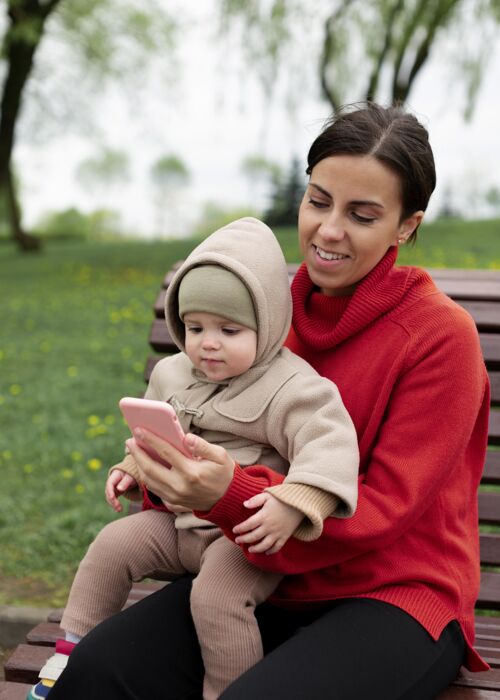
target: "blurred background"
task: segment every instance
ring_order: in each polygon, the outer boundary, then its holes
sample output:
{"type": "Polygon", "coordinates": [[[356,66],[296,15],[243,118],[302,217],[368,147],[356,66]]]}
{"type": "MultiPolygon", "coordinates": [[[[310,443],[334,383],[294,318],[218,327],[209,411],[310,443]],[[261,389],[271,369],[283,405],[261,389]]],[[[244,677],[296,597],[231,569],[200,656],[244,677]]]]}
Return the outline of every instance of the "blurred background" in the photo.
{"type": "Polygon", "coordinates": [[[153,304],[166,271],[202,237],[229,220],[249,214],[264,218],[275,229],[288,261],[298,260],[295,230],[296,211],[304,186],[307,149],[327,118],[342,103],[371,99],[387,104],[401,100],[428,128],[436,159],[438,183],[417,247],[401,251],[400,262],[426,266],[500,269],[500,0],[199,0],[194,4],[173,0],[0,0],[0,300],[0,603],[63,605],[74,570],[89,541],[113,515],[102,497],[108,467],[119,461],[127,431],[116,408],[120,397],[142,393],[153,304]]]}
{"type": "MultiPolygon", "coordinates": [[[[18,224],[28,232],[74,234],[86,223],[96,232],[153,238],[184,237],[203,228],[207,219],[224,210],[268,211],[279,186],[294,178],[302,181],[307,148],[336,105],[369,98],[385,103],[401,100],[428,126],[438,166],[438,186],[429,211],[430,218],[454,215],[470,219],[494,216],[500,212],[500,171],[496,164],[500,150],[500,2],[496,0],[413,0],[409,2],[358,0],[201,0],[195,4],[169,0],[24,0],[1,1],[0,23],[3,39],[3,83],[0,134],[0,183],[10,182],[18,201],[18,224]]],[[[3,236],[15,218],[10,206],[3,210],[3,236]]]]}

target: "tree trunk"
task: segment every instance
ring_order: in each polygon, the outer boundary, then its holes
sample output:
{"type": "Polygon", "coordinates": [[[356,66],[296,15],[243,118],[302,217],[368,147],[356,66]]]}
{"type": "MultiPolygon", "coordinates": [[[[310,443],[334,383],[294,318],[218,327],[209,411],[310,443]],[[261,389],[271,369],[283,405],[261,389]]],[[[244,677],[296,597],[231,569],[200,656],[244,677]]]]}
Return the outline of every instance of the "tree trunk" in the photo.
{"type": "Polygon", "coordinates": [[[404,0],[396,0],[390,11],[386,22],[386,26],[383,43],[376,59],[369,81],[368,87],[366,93],[366,101],[373,101],[375,100],[384,63],[391,48],[393,43],[393,30],[399,14],[404,8],[404,0]]]}
{"type": "MultiPolygon", "coordinates": [[[[392,99],[393,104],[402,103],[406,102],[408,96],[419,73],[427,61],[438,31],[446,25],[453,13],[456,7],[460,4],[461,0],[441,0],[438,2],[431,3],[432,14],[428,16],[426,21],[421,24],[420,29],[424,29],[424,34],[417,47],[414,53],[413,60],[410,68],[407,68],[403,74],[402,68],[403,60],[399,61],[394,71],[392,99]]],[[[400,58],[403,59],[404,51],[400,58]]]]}
{"type": "Polygon", "coordinates": [[[34,252],[40,250],[41,246],[40,239],[24,230],[21,223],[21,217],[19,205],[17,198],[13,175],[9,164],[3,181],[0,185],[0,189],[3,189],[5,197],[7,215],[9,220],[12,238],[22,251],[27,252],[34,252]]]}
{"type": "Polygon", "coordinates": [[[4,52],[7,68],[0,104],[1,113],[0,124],[0,188],[4,193],[13,240],[23,250],[37,250],[40,246],[39,240],[22,229],[20,208],[18,204],[12,172],[12,155],[14,144],[16,123],[20,113],[23,93],[33,67],[33,59],[43,34],[44,24],[47,18],[61,0],[52,0],[40,5],[39,0],[9,0],[9,13],[10,25],[6,31],[4,43],[4,52]]]}

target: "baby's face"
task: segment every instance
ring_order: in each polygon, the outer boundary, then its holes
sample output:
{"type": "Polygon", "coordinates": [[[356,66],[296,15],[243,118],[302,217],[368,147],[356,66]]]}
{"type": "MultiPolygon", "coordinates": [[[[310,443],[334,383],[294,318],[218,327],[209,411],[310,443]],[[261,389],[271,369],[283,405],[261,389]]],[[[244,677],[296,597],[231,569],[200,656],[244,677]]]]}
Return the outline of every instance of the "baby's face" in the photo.
{"type": "Polygon", "coordinates": [[[211,313],[203,312],[189,312],[184,316],[186,353],[195,367],[200,370],[210,379],[220,381],[240,375],[249,369],[255,361],[257,345],[257,332],[247,327],[211,313]]]}

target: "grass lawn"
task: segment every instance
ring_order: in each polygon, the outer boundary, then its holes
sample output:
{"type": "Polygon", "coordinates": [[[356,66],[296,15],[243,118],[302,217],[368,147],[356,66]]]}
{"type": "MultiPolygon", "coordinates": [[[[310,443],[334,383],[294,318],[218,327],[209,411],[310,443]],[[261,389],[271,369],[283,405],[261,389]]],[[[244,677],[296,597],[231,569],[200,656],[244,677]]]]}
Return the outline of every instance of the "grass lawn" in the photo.
{"type": "Polygon", "coordinates": [[[185,256],[193,244],[187,242],[170,244],[121,243],[117,244],[48,243],[41,256],[22,256],[7,246],[0,247],[0,293],[2,300],[0,352],[0,470],[3,479],[0,494],[0,603],[21,601],[60,604],[64,599],[75,565],[94,534],[114,515],[103,499],[103,486],[108,467],[120,459],[124,437],[128,434],[116,405],[122,395],[137,395],[145,388],[142,376],[148,351],[147,341],[152,315],[151,306],[165,272],[174,261],[185,256]]]}
{"type": "MultiPolygon", "coordinates": [[[[5,243],[0,246],[0,294],[2,301],[0,324],[0,468],[3,483],[0,492],[0,603],[63,605],[75,568],[89,542],[106,521],[116,517],[104,501],[103,488],[108,467],[121,458],[123,441],[128,434],[116,404],[123,395],[139,395],[143,390],[143,370],[149,351],[147,341],[152,315],[151,307],[163,276],[174,261],[184,257],[194,245],[192,241],[164,243],[46,243],[43,254],[23,256],[5,243]]],[[[499,221],[478,223],[442,222],[423,228],[418,246],[401,251],[400,262],[428,266],[500,268],[499,221]]],[[[299,260],[295,231],[282,230],[277,233],[289,260],[299,260]]]]}

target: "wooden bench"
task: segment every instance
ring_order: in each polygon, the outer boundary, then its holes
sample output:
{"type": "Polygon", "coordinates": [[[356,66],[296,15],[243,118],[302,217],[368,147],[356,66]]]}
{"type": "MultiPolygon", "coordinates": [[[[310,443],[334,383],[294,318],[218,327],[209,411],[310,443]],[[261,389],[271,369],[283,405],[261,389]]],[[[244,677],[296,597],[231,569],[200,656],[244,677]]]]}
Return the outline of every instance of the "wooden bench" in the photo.
{"type": "MultiPolygon", "coordinates": [[[[487,672],[475,674],[462,670],[454,684],[439,696],[439,700],[500,700],[500,271],[458,270],[430,270],[431,274],[440,288],[468,310],[476,322],[480,336],[481,344],[492,386],[492,408],[490,420],[488,452],[479,497],[479,516],[482,527],[481,540],[481,555],[482,573],[476,620],[476,648],[493,668],[487,672]]],[[[35,683],[40,668],[53,651],[54,642],[62,633],[59,624],[62,610],[53,611],[48,621],[37,626],[27,635],[26,643],[18,646],[4,665],[5,681],[0,683],[0,700],[24,700],[30,684],[35,683]]],[[[169,336],[164,320],[163,304],[166,290],[176,266],[166,275],[154,306],[154,318],[150,335],[150,346],[159,354],[148,359],[145,371],[146,382],[155,364],[162,355],[178,351],[169,336]]],[[[130,605],[165,584],[143,583],[134,586],[126,605],[130,605]]],[[[294,274],[298,265],[289,265],[290,279],[294,274]]]]}

